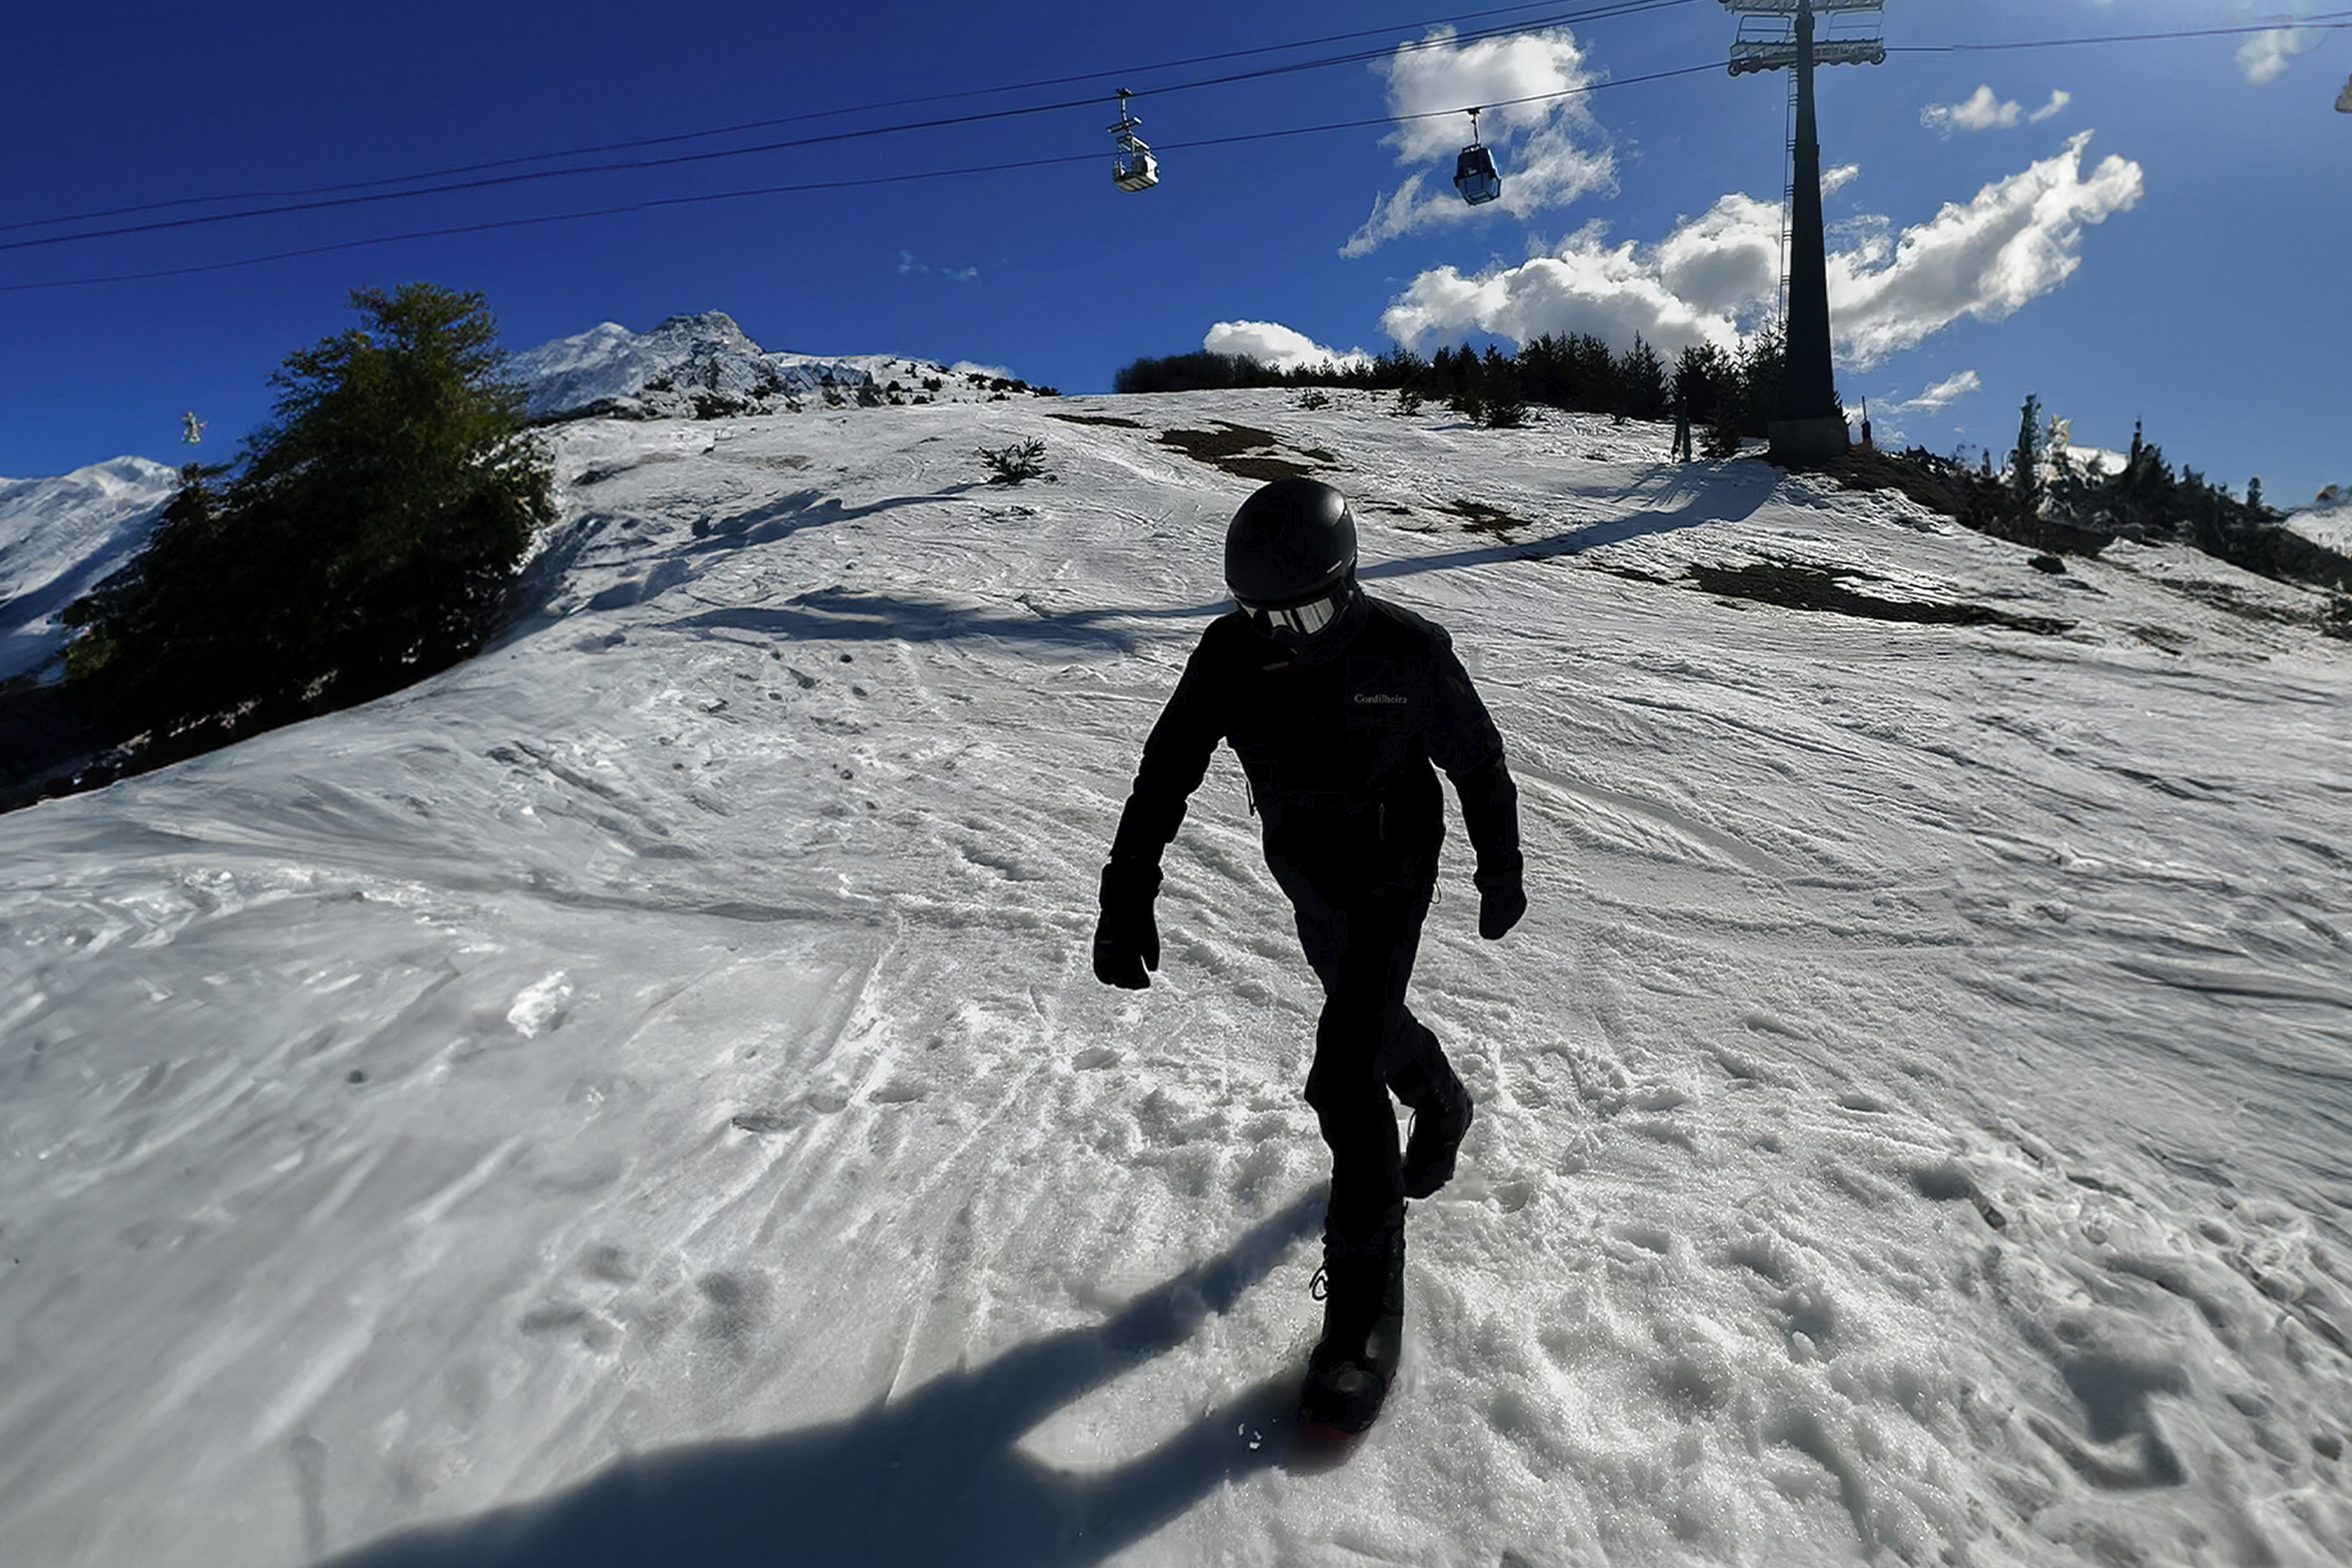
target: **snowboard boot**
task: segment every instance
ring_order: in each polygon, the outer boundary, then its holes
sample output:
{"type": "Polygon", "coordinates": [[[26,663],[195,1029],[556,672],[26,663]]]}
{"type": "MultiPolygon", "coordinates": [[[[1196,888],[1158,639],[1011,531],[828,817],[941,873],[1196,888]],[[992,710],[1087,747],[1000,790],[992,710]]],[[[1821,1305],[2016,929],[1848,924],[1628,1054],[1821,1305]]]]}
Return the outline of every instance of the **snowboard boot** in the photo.
{"type": "Polygon", "coordinates": [[[1458,1149],[1475,1117],[1472,1100],[1465,1087],[1456,1078],[1447,1089],[1435,1089],[1426,1104],[1415,1107],[1411,1135],[1402,1157],[1402,1192],[1408,1199],[1426,1199],[1446,1184],[1454,1173],[1458,1149]]]}
{"type": "Polygon", "coordinates": [[[1324,1267],[1315,1279],[1325,1304],[1324,1334],[1310,1356],[1299,1412],[1303,1425],[1349,1439],[1363,1433],[1376,1419],[1399,1364],[1403,1311],[1403,1235],[1402,1216],[1368,1237],[1344,1240],[1326,1234],[1324,1267]]]}

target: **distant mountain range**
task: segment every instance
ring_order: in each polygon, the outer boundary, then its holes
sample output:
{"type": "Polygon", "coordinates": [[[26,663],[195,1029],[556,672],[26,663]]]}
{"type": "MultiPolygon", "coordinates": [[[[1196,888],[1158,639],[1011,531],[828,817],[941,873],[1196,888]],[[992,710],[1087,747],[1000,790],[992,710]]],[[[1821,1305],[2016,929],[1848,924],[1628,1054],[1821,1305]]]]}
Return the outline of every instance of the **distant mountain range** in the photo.
{"type": "Polygon", "coordinates": [[[982,401],[1036,391],[999,370],[888,355],[824,356],[763,350],[723,310],[670,317],[642,335],[611,322],[513,356],[509,373],[529,386],[533,417],[712,418],[786,412],[828,403],[906,404],[982,401]]]}

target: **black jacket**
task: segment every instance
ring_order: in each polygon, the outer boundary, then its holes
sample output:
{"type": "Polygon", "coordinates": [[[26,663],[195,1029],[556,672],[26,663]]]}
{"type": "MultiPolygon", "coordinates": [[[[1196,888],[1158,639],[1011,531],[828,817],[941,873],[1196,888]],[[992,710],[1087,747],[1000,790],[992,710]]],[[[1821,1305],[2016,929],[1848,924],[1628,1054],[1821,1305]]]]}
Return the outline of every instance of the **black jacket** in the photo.
{"type": "Polygon", "coordinates": [[[1254,807],[1264,821],[1266,858],[1302,867],[1395,864],[1434,857],[1444,836],[1443,802],[1433,763],[1456,785],[1481,878],[1517,878],[1520,869],[1516,790],[1505,765],[1502,740],[1442,627],[1400,606],[1364,596],[1324,646],[1299,659],[1256,634],[1238,612],[1210,625],[1150,735],[1112,848],[1113,868],[1156,868],[1221,741],[1231,742],[1247,776],[1254,807]]]}

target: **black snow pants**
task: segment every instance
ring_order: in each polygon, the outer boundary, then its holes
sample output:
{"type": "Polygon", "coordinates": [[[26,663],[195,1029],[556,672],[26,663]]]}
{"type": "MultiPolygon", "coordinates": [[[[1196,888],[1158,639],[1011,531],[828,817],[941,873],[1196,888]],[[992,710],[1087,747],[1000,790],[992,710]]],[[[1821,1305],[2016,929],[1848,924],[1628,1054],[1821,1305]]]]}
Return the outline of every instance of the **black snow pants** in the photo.
{"type": "Polygon", "coordinates": [[[1305,1097],[1314,1110],[1334,1162],[1326,1236],[1345,1245],[1370,1242],[1401,1223],[1403,1205],[1401,1152],[1391,1094],[1413,1110],[1433,1109],[1460,1089],[1435,1035],[1411,1015],[1404,999],[1435,883],[1436,856],[1393,860],[1376,850],[1345,858],[1318,857],[1311,861],[1269,853],[1269,866],[1294,906],[1299,940],[1326,994],[1305,1097]]]}

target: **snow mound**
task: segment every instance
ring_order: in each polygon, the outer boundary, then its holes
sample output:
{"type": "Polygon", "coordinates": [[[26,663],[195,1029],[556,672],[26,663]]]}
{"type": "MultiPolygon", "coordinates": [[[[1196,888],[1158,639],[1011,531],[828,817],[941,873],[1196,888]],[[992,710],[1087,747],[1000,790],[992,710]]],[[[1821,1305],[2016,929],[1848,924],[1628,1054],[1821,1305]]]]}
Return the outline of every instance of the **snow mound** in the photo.
{"type": "Polygon", "coordinates": [[[173,468],[136,457],[122,457],[57,477],[0,481],[0,681],[37,670],[60,650],[64,634],[57,617],[65,606],[129,559],[142,542],[178,481],[173,468]]]}

